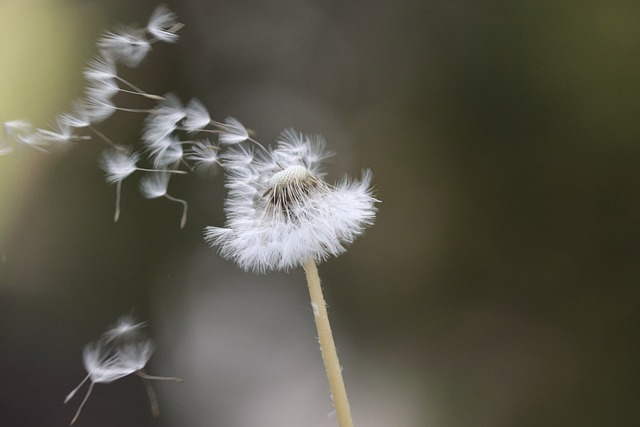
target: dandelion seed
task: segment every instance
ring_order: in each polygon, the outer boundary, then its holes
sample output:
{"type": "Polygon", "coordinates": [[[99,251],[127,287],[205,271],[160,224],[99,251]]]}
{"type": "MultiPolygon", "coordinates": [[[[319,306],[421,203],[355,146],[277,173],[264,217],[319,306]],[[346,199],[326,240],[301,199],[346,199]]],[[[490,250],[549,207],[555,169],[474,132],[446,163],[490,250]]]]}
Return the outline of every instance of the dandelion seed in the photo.
{"type": "Polygon", "coordinates": [[[18,136],[33,133],[34,128],[29,121],[23,120],[18,119],[9,121],[3,123],[3,133],[6,141],[12,140],[19,142],[18,136]]]}
{"type": "Polygon", "coordinates": [[[169,174],[165,172],[154,173],[145,175],[140,181],[140,189],[144,197],[150,199],[162,197],[167,193],[168,186],[170,178],[169,174]]]}
{"type": "MultiPolygon", "coordinates": [[[[121,187],[123,180],[136,171],[140,171],[159,172],[156,170],[136,167],[140,157],[139,153],[126,153],[127,150],[120,147],[118,149],[114,148],[103,151],[100,161],[100,166],[106,173],[106,181],[111,184],[116,183],[116,204],[114,218],[114,222],[118,222],[120,211],[121,187]]],[[[163,174],[176,173],[185,173],[182,171],[173,170],[169,171],[164,171],[163,174]]]]}
{"type": "Polygon", "coordinates": [[[116,149],[110,149],[103,152],[100,162],[100,166],[106,173],[106,177],[107,183],[116,183],[116,197],[114,218],[114,222],[119,221],[120,211],[121,189],[123,180],[138,169],[136,165],[139,159],[139,154],[135,153],[126,154],[116,149]]]}
{"type": "Polygon", "coordinates": [[[77,128],[81,128],[88,127],[91,123],[90,117],[85,105],[82,100],[77,100],[72,103],[71,109],[69,112],[60,114],[58,118],[60,123],[72,127],[77,128]]]}
{"type": "Polygon", "coordinates": [[[185,109],[180,100],[174,93],[168,93],[163,98],[155,107],[145,120],[142,139],[146,146],[152,147],[162,141],[174,132],[177,128],[177,124],[185,117],[186,113],[185,109]]]}
{"type": "Polygon", "coordinates": [[[188,132],[195,132],[205,127],[210,124],[211,120],[209,113],[203,104],[198,100],[194,98],[188,104],[185,111],[185,118],[183,126],[188,132]]]}
{"type": "Polygon", "coordinates": [[[218,148],[213,145],[210,140],[203,140],[197,142],[186,154],[186,158],[194,162],[194,168],[197,170],[209,170],[218,164],[218,148]]]}
{"type": "Polygon", "coordinates": [[[117,71],[115,63],[110,57],[106,59],[102,57],[97,57],[99,58],[94,58],[89,61],[84,71],[84,75],[87,80],[93,81],[97,81],[113,79],[117,78],[117,71]]]}
{"type": "Polygon", "coordinates": [[[156,149],[152,151],[153,164],[156,169],[164,169],[179,162],[182,158],[184,153],[181,142],[175,137],[169,136],[154,148],[156,149]]]}
{"type": "Polygon", "coordinates": [[[87,136],[80,136],[73,133],[73,128],[60,118],[58,118],[55,126],[53,126],[51,130],[39,129],[37,131],[43,138],[51,143],[60,145],[61,144],[77,141],[91,138],[87,136]]]}
{"type": "Polygon", "coordinates": [[[47,152],[45,148],[51,144],[51,141],[45,137],[42,133],[29,122],[25,120],[12,120],[3,123],[3,132],[6,146],[5,151],[6,152],[10,151],[9,141],[12,141],[18,144],[25,145],[43,152],[47,152]]]}
{"type": "Polygon", "coordinates": [[[247,129],[236,119],[232,117],[225,118],[224,124],[220,124],[218,125],[221,130],[219,137],[220,143],[230,145],[239,143],[245,141],[250,138],[247,129]]]}
{"type": "Polygon", "coordinates": [[[84,103],[86,113],[91,123],[99,123],[107,119],[113,115],[118,108],[108,98],[98,97],[96,93],[88,93],[84,103]]]}
{"type": "Polygon", "coordinates": [[[140,333],[140,332],[147,322],[136,322],[132,316],[122,316],[115,325],[104,333],[101,339],[108,343],[117,339],[133,335],[140,333]]]}
{"type": "Polygon", "coordinates": [[[118,150],[110,149],[104,151],[100,160],[100,166],[107,174],[106,179],[108,183],[115,183],[123,180],[138,169],[136,165],[139,160],[140,156],[138,153],[125,154],[118,150]]]}
{"type": "Polygon", "coordinates": [[[168,194],[167,192],[170,176],[168,172],[158,172],[146,175],[140,180],[140,189],[144,197],[151,199],[163,197],[174,202],[179,203],[183,206],[183,214],[180,223],[180,228],[184,228],[186,224],[187,218],[188,204],[185,200],[176,198],[168,194]]]}
{"type": "Polygon", "coordinates": [[[122,63],[133,68],[139,65],[151,49],[151,45],[145,36],[143,30],[132,28],[123,28],[115,32],[109,32],[104,35],[98,40],[97,45],[102,51],[104,57],[109,60],[122,63]]]}
{"type": "Polygon", "coordinates": [[[86,382],[90,381],[89,387],[70,424],[73,425],[78,418],[84,406],[92,392],[95,384],[102,383],[107,384],[134,373],[142,377],[145,382],[154,415],[158,413],[157,400],[147,380],[167,380],[175,382],[181,382],[180,378],[148,376],[143,370],[155,350],[154,343],[141,332],[144,322],[138,323],[130,316],[125,316],[120,319],[115,327],[108,330],[97,343],[88,344],[83,350],[83,364],[88,374],[65,398],[64,403],[68,402],[86,382]]]}
{"type": "Polygon", "coordinates": [[[107,78],[99,80],[91,80],[85,89],[85,95],[90,99],[102,101],[106,101],[111,98],[121,90],[117,83],[115,78],[107,78]]]}
{"type": "Polygon", "coordinates": [[[229,194],[224,206],[228,219],[224,228],[210,227],[205,228],[205,240],[219,251],[223,257],[233,260],[243,269],[258,272],[269,270],[289,270],[302,265],[310,259],[320,262],[331,256],[336,256],[346,251],[346,246],[354,241],[375,218],[375,199],[370,188],[371,174],[366,170],[361,181],[344,179],[334,187],[323,181],[319,162],[329,154],[311,145],[321,140],[290,131],[283,133],[271,157],[257,156],[247,163],[249,150],[243,149],[232,149],[220,158],[226,169],[229,194]],[[261,195],[256,201],[256,194],[261,195]]]}
{"type": "Polygon", "coordinates": [[[117,357],[118,363],[123,370],[130,370],[132,373],[141,370],[145,367],[152,355],[155,349],[153,342],[147,339],[145,340],[138,340],[124,344],[117,349],[117,357]]]}
{"type": "Polygon", "coordinates": [[[176,32],[182,25],[178,23],[176,14],[163,5],[159,5],[153,12],[146,27],[147,32],[157,39],[166,42],[172,43],[177,41],[179,37],[176,32]]]}

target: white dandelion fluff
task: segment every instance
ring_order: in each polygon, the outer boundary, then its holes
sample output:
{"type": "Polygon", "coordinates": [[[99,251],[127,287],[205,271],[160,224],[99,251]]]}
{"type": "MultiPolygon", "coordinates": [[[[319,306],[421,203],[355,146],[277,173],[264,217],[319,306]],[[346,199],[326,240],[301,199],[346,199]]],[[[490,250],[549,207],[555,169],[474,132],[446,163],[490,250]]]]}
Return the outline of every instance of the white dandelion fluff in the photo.
{"type": "Polygon", "coordinates": [[[138,169],[136,165],[139,160],[140,156],[138,153],[134,153],[126,154],[122,151],[114,149],[104,150],[100,160],[100,166],[106,173],[106,179],[108,183],[116,183],[123,180],[138,169]]]}
{"type": "Polygon", "coordinates": [[[86,345],[83,350],[83,364],[88,375],[65,397],[64,404],[72,399],[78,391],[89,380],[90,384],[84,397],[70,424],[73,425],[78,418],[95,385],[99,383],[107,384],[134,373],[143,378],[149,397],[153,414],[157,416],[158,412],[157,400],[148,380],[167,380],[175,382],[181,382],[180,378],[170,377],[160,377],[147,375],[144,369],[155,349],[153,342],[141,330],[145,322],[138,323],[130,316],[124,316],[119,320],[117,325],[104,333],[99,341],[86,345]]]}
{"type": "Polygon", "coordinates": [[[207,226],[204,239],[224,257],[234,261],[245,270],[259,272],[270,270],[288,270],[302,265],[309,260],[320,262],[331,256],[338,256],[374,221],[377,201],[372,195],[370,171],[365,171],[361,180],[356,181],[345,178],[336,185],[331,185],[323,181],[320,163],[328,154],[312,144],[323,141],[287,130],[281,137],[270,157],[259,151],[254,153],[246,148],[231,149],[221,157],[227,176],[228,197],[225,203],[227,221],[224,228],[207,226]]]}
{"type": "Polygon", "coordinates": [[[183,208],[183,212],[180,223],[180,229],[185,227],[187,220],[188,204],[186,200],[180,199],[172,196],[167,192],[170,178],[170,171],[164,171],[162,172],[155,172],[144,176],[140,182],[140,190],[145,198],[152,199],[163,197],[171,201],[181,204],[183,208]]]}
{"type": "Polygon", "coordinates": [[[140,155],[137,153],[125,153],[126,148],[119,150],[115,149],[109,149],[104,151],[100,159],[100,166],[106,173],[106,181],[111,184],[116,183],[116,198],[114,218],[114,222],[119,221],[120,211],[120,206],[122,181],[138,169],[137,165],[140,155]]]}
{"type": "Polygon", "coordinates": [[[87,80],[99,80],[112,79],[117,77],[117,71],[116,66],[112,59],[108,58],[106,59],[102,57],[98,57],[90,59],[83,73],[87,80]]]}
{"type": "Polygon", "coordinates": [[[163,172],[158,172],[156,173],[146,174],[140,181],[140,189],[144,197],[151,199],[166,196],[170,177],[169,173],[163,172]]]}
{"type": "Polygon", "coordinates": [[[142,139],[144,144],[151,149],[158,144],[162,145],[162,141],[166,139],[171,134],[176,131],[178,123],[185,117],[186,113],[185,108],[179,98],[174,93],[167,93],[163,98],[155,107],[151,113],[145,119],[142,139]]]}
{"type": "Polygon", "coordinates": [[[193,98],[188,102],[185,112],[185,119],[182,126],[189,132],[196,132],[207,126],[212,121],[209,113],[205,106],[197,99],[193,98]]]}
{"type": "Polygon", "coordinates": [[[141,333],[142,328],[146,325],[146,322],[137,322],[130,314],[119,318],[116,324],[105,332],[102,336],[102,341],[109,342],[126,337],[130,337],[137,334],[141,333]]]}
{"type": "Polygon", "coordinates": [[[170,43],[176,42],[179,37],[176,33],[182,26],[182,24],[178,23],[176,14],[163,5],[159,5],[153,12],[146,27],[146,31],[158,40],[170,43]]]}
{"type": "Polygon", "coordinates": [[[219,124],[221,131],[219,138],[219,142],[222,144],[228,144],[230,145],[239,143],[245,141],[250,138],[247,129],[236,119],[232,117],[226,117],[224,124],[219,124]]]}
{"type": "Polygon", "coordinates": [[[91,122],[85,103],[80,99],[73,101],[69,112],[61,113],[58,118],[61,123],[74,128],[81,128],[88,127],[91,123],[91,122]]]}
{"type": "Polygon", "coordinates": [[[186,159],[194,162],[193,169],[207,171],[213,169],[218,163],[218,148],[213,145],[210,140],[202,140],[196,142],[191,149],[186,152],[186,159]]]}
{"type": "Polygon", "coordinates": [[[122,63],[132,68],[138,66],[146,56],[151,49],[151,45],[145,36],[144,30],[133,28],[122,28],[114,32],[108,32],[99,39],[97,43],[105,58],[110,61],[122,63]]]}

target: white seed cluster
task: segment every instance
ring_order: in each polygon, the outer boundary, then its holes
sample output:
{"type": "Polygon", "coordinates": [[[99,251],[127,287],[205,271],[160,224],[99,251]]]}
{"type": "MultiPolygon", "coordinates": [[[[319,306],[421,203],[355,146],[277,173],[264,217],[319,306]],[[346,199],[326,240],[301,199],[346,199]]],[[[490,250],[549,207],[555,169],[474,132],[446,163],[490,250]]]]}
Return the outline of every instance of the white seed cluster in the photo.
{"type": "Polygon", "coordinates": [[[311,175],[307,169],[302,166],[291,166],[273,175],[270,180],[269,183],[270,188],[275,189],[285,187],[290,185],[296,183],[302,182],[308,179],[311,175]]]}
{"type": "Polygon", "coordinates": [[[229,195],[225,203],[227,218],[225,227],[206,227],[205,240],[226,258],[234,261],[245,270],[263,273],[269,270],[288,270],[302,266],[310,259],[320,262],[330,257],[340,255],[375,219],[377,200],[372,196],[370,172],[365,171],[361,180],[343,179],[332,186],[323,180],[322,161],[331,155],[325,148],[324,140],[320,136],[302,134],[292,130],[285,130],[278,139],[276,147],[268,151],[268,156],[256,155],[255,151],[238,144],[232,146],[221,155],[221,161],[225,169],[229,195]]]}

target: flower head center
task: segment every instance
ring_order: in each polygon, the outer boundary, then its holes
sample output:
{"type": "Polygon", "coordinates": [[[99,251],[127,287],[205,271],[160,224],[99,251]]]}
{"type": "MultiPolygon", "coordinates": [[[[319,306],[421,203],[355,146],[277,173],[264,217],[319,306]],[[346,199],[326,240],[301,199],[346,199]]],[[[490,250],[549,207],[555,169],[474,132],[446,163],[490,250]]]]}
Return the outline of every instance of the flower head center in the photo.
{"type": "Polygon", "coordinates": [[[307,169],[302,166],[291,166],[277,173],[272,176],[269,182],[269,187],[273,189],[277,189],[294,185],[301,183],[310,179],[312,176],[307,169]]]}

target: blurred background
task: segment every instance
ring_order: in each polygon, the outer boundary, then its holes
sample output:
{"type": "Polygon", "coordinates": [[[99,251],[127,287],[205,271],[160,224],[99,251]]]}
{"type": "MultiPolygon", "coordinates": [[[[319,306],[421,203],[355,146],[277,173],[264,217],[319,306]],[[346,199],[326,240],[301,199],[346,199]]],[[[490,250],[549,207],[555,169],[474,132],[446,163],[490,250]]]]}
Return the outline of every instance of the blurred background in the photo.
{"type": "MultiPolygon", "coordinates": [[[[356,425],[369,427],[540,426],[636,426],[640,396],[640,119],[640,3],[629,1],[440,1],[186,0],[166,2],[185,25],[177,45],[158,44],[140,67],[123,71],[124,77],[153,93],[175,92],[184,100],[197,96],[219,120],[231,114],[256,131],[260,141],[271,142],[285,127],[324,135],[336,155],[327,168],[331,180],[372,168],[380,209],[376,224],[343,255],[319,266],[356,425]]],[[[190,201],[190,218],[184,230],[179,229],[180,206],[163,199],[145,201],[138,192],[136,175],[124,181],[120,222],[113,224],[115,187],[106,184],[96,161],[103,146],[90,141],[47,155],[25,149],[0,158],[0,426],[64,426],[70,421],[82,397],[63,405],[64,396],[84,378],[81,350],[124,314],[134,313],[158,344],[147,372],[184,378],[183,384],[156,383],[161,415],[153,420],[142,383],[135,377],[95,387],[77,426],[335,426],[303,272],[259,276],[243,273],[208,248],[201,238],[203,226],[224,224],[222,175],[208,179],[194,175],[172,179],[170,193],[190,201]]],[[[0,0],[0,122],[24,117],[42,128],[83,92],[82,69],[95,52],[95,39],[119,23],[146,23],[156,1],[0,0]]],[[[117,113],[99,128],[121,144],[136,144],[140,135],[140,116],[117,113]]]]}

